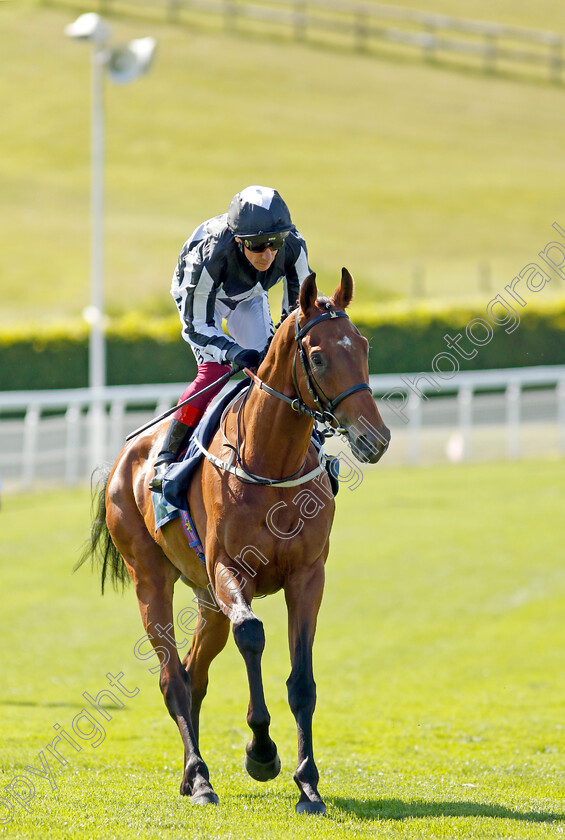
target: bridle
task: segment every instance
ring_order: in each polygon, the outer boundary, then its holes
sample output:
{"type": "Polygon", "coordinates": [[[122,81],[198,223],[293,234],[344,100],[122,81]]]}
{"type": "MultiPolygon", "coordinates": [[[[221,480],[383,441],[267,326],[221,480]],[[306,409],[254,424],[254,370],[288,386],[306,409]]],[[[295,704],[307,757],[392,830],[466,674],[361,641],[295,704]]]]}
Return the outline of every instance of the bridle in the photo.
{"type": "Polygon", "coordinates": [[[371,390],[370,385],[364,382],[351,386],[332,399],[326,395],[314,374],[308,356],[302,342],[303,337],[315,326],[323,321],[344,317],[349,320],[347,313],[342,310],[331,310],[316,317],[307,322],[301,329],[299,325],[299,310],[297,309],[295,317],[295,339],[297,343],[297,348],[293,362],[293,382],[302,407],[308,408],[301,395],[296,372],[297,358],[300,358],[308,389],[321,415],[320,420],[333,433],[345,433],[335,415],[335,408],[348,397],[362,390],[371,390]],[[336,427],[332,426],[335,421],[336,427]]]}
{"type": "MultiPolygon", "coordinates": [[[[299,324],[299,309],[295,316],[295,339],[297,345],[293,361],[292,372],[296,397],[292,398],[268,386],[254,373],[245,367],[244,372],[260,390],[283,401],[299,414],[306,414],[325,426],[325,433],[318,433],[321,441],[327,436],[348,433],[340,424],[334,413],[337,406],[351,395],[363,390],[371,390],[370,385],[364,382],[351,386],[332,399],[326,395],[314,374],[302,340],[312,328],[323,321],[349,317],[344,310],[331,310],[317,316],[306,323],[302,328],[299,324]],[[309,392],[317,408],[311,409],[303,399],[298,382],[297,371],[298,358],[300,360],[309,392]]],[[[243,465],[240,458],[239,419],[249,392],[246,390],[237,412],[237,438],[235,446],[229,442],[223,429],[225,417],[242,395],[238,394],[224,409],[220,423],[220,427],[226,446],[232,450],[229,462],[219,459],[207,450],[195,436],[194,440],[197,446],[212,464],[235,475],[242,482],[268,486],[291,487],[301,485],[318,477],[325,469],[326,457],[322,446],[318,443],[318,466],[306,474],[300,475],[306,463],[307,458],[296,473],[281,479],[266,478],[249,472],[243,465]]]]}
{"type": "Polygon", "coordinates": [[[345,434],[346,430],[339,422],[335,415],[335,409],[339,404],[350,396],[362,390],[371,390],[370,385],[364,382],[349,387],[332,399],[328,397],[314,374],[306,351],[303,344],[303,339],[312,328],[323,321],[332,320],[339,318],[350,318],[344,310],[332,310],[321,314],[308,321],[304,326],[300,327],[299,322],[299,308],[295,315],[295,340],[297,345],[293,361],[292,370],[293,382],[297,397],[292,398],[266,385],[258,376],[247,369],[245,371],[259,389],[289,404],[291,408],[300,414],[306,414],[325,426],[325,435],[345,434]],[[300,361],[308,390],[317,408],[311,409],[303,399],[298,382],[297,369],[298,359],[300,361]]]}

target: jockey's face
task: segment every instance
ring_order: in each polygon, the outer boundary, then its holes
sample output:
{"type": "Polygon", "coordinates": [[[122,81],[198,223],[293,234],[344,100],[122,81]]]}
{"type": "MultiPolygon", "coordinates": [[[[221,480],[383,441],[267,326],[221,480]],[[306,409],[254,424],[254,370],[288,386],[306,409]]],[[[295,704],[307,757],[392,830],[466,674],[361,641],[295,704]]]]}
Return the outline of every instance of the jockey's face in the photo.
{"type": "MultiPolygon", "coordinates": [[[[243,246],[243,250],[246,258],[256,270],[262,272],[267,270],[272,265],[277,253],[277,249],[267,248],[263,251],[259,252],[254,252],[243,246]]],[[[236,237],[237,242],[241,241],[239,237],[236,237]]]]}

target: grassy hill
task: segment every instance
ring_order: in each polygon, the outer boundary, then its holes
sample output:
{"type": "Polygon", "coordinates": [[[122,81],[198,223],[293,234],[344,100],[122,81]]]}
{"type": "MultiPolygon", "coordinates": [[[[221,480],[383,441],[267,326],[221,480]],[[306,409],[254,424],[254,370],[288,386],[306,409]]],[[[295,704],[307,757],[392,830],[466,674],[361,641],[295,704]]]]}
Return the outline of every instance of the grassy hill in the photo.
{"type": "MultiPolygon", "coordinates": [[[[160,49],[151,74],[127,88],[106,84],[107,149],[106,280],[108,307],[113,314],[135,308],[161,313],[174,311],[167,292],[180,245],[201,220],[226,209],[232,195],[248,183],[275,184],[291,206],[294,220],[309,243],[310,260],[326,290],[332,289],[342,264],[349,267],[357,281],[359,307],[409,295],[417,278],[427,295],[451,298],[488,293],[478,280],[478,264],[489,263],[492,290],[499,290],[551,240],[551,222],[565,223],[564,186],[565,86],[423,63],[417,55],[369,56],[284,41],[270,36],[230,35],[208,19],[174,26],[146,7],[145,19],[111,17],[116,41],[153,33],[160,49]]],[[[0,324],[32,318],[45,320],[78,315],[89,300],[89,48],[65,38],[62,27],[91,5],[0,4],[2,136],[0,215],[0,324]]],[[[408,6],[565,32],[565,9],[555,2],[497,4],[432,0],[408,6]]],[[[549,297],[565,290],[556,280],[542,294],[549,297]]]]}

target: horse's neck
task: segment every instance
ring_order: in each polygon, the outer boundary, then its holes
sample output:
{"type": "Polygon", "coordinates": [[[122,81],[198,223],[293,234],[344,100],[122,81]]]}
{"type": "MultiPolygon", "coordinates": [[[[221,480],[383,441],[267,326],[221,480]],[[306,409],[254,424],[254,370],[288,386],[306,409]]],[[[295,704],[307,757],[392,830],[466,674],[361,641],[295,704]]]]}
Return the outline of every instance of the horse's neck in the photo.
{"type": "MultiPolygon", "coordinates": [[[[253,472],[263,474],[268,477],[284,477],[298,471],[305,462],[311,439],[313,420],[307,415],[300,415],[287,403],[252,385],[240,421],[241,453],[246,468],[253,472]]],[[[261,369],[261,378],[267,385],[293,399],[297,396],[293,382],[292,367],[294,352],[294,338],[274,342],[265,362],[261,369]]]]}

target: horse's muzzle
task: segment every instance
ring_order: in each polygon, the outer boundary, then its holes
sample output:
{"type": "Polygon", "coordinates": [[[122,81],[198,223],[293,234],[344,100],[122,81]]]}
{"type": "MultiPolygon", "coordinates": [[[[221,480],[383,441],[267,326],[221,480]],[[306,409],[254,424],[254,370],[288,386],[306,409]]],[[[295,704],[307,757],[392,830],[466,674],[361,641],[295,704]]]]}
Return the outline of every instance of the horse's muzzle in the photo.
{"type": "Polygon", "coordinates": [[[391,436],[390,430],[384,424],[381,428],[372,432],[366,431],[356,436],[349,434],[350,443],[353,454],[361,463],[368,463],[373,464],[377,463],[387,450],[391,436]]]}

